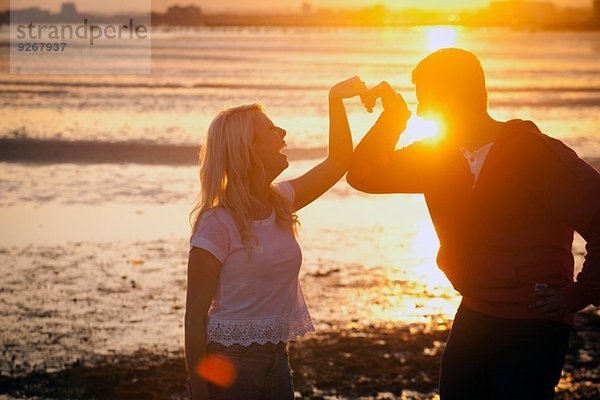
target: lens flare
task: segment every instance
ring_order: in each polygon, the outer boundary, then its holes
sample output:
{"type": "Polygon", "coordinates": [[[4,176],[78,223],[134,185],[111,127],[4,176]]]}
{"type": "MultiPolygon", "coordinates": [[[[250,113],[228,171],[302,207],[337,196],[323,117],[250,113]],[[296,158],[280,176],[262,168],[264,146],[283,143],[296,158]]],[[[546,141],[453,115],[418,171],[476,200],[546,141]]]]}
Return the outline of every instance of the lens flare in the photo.
{"type": "Polygon", "coordinates": [[[221,387],[230,387],[235,381],[237,375],[235,367],[231,361],[224,357],[216,355],[209,355],[199,362],[196,369],[196,373],[207,381],[221,387]]]}

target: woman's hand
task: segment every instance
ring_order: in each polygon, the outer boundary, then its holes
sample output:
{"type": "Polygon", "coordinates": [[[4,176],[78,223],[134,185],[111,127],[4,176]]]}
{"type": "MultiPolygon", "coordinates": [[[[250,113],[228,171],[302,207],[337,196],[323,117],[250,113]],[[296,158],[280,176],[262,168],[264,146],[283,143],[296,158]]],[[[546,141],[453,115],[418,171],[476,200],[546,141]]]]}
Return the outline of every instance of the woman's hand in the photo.
{"type": "Polygon", "coordinates": [[[210,396],[209,387],[208,389],[208,385],[205,381],[199,383],[193,382],[195,383],[188,383],[188,400],[209,400],[210,396]]]}
{"type": "Polygon", "coordinates": [[[363,81],[357,76],[354,76],[350,78],[343,81],[339,82],[330,88],[329,94],[330,98],[339,99],[351,98],[352,97],[364,94],[368,90],[363,81]]]}

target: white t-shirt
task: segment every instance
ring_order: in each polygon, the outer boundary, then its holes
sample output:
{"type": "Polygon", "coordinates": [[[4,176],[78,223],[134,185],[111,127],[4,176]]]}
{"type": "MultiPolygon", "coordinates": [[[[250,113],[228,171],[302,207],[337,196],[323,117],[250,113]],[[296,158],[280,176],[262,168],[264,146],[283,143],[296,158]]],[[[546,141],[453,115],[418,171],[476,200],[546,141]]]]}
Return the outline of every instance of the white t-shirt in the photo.
{"type": "Polygon", "coordinates": [[[474,179],[473,187],[474,187],[479,177],[481,170],[489,152],[494,142],[491,142],[471,152],[463,148],[462,151],[464,156],[469,164],[470,169],[473,175],[474,179]]]}
{"type": "MultiPolygon", "coordinates": [[[[191,246],[207,250],[223,263],[220,273],[216,294],[208,312],[207,341],[230,345],[235,343],[243,345],[285,342],[314,330],[312,322],[298,278],[302,257],[301,249],[294,235],[277,225],[274,210],[268,219],[252,221],[252,229],[255,239],[251,256],[242,242],[240,233],[232,216],[225,209],[217,207],[203,214],[196,230],[190,241],[191,246]]],[[[292,202],[295,196],[293,188],[289,182],[285,181],[275,185],[276,189],[292,202]]]]}

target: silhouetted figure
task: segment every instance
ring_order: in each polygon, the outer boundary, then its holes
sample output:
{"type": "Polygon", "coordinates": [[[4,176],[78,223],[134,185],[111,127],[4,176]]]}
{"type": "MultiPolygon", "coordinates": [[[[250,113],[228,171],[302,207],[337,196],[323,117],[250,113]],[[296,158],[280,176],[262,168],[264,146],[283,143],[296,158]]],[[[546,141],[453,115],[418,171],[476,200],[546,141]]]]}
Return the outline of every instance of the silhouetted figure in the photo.
{"type": "Polygon", "coordinates": [[[354,188],[369,193],[423,193],[440,242],[437,262],[462,298],[441,362],[440,394],[442,400],[495,399],[551,399],[561,374],[575,312],[600,301],[600,174],[560,141],[541,133],[533,122],[520,120],[496,121],[488,113],[484,72],[476,55],[460,49],[442,49],[424,58],[413,71],[420,116],[440,118],[444,123],[444,135],[438,142],[420,141],[397,151],[394,147],[410,116],[405,101],[385,82],[376,87],[365,101],[369,108],[379,96],[385,109],[376,123],[357,147],[347,179],[354,188]],[[573,283],[574,261],[571,249],[574,229],[587,240],[587,254],[582,272],[573,283]]]}

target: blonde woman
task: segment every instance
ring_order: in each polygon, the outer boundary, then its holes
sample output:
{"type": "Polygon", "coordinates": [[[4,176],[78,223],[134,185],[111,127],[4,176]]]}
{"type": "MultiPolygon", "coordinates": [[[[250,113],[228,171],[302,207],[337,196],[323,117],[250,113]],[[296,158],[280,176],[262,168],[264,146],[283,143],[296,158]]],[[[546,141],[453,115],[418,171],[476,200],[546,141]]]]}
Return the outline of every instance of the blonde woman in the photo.
{"type": "Polygon", "coordinates": [[[342,99],[363,94],[366,90],[364,83],[356,76],[335,85],[329,91],[329,113],[330,123],[328,157],[299,178],[277,183],[272,183],[288,165],[287,157],[280,152],[285,146],[286,131],[273,123],[259,104],[253,104],[232,108],[219,113],[210,125],[200,159],[201,192],[190,216],[193,228],[190,244],[185,322],[185,347],[191,399],[285,400],[294,398],[294,394],[286,342],[314,330],[298,279],[302,256],[295,234],[297,220],[294,213],[318,198],[344,176],[350,166],[353,148],[349,125],[342,99]],[[222,377],[229,375],[217,382],[206,377],[222,377]],[[226,361],[215,362],[215,355],[226,361]]]}

